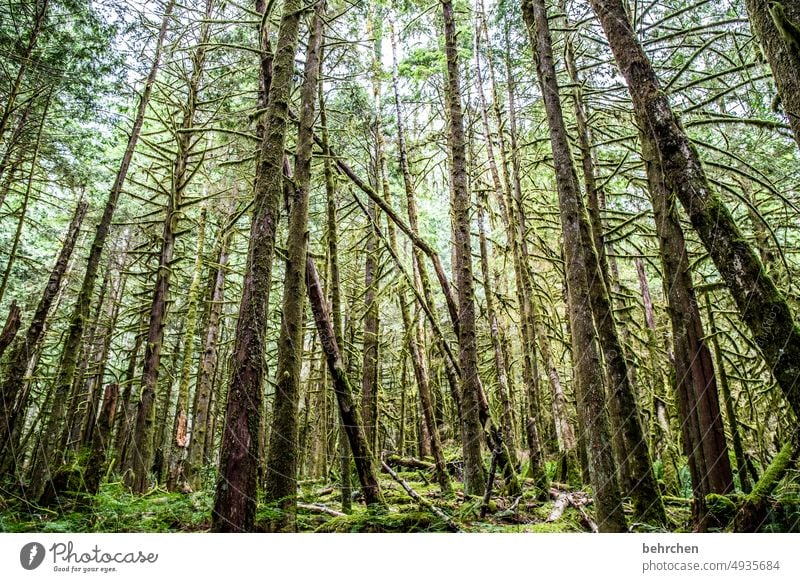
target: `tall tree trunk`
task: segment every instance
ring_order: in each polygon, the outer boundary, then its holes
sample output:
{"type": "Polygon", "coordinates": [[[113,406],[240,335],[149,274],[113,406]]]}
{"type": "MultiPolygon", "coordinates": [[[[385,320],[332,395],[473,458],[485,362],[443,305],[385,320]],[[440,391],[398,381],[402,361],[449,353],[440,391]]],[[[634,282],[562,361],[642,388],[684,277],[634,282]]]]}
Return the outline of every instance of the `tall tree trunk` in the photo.
{"type": "MultiPolygon", "coordinates": [[[[502,411],[501,424],[504,439],[510,449],[512,465],[517,465],[513,414],[511,406],[509,384],[506,368],[505,356],[502,349],[499,324],[494,306],[493,291],[489,285],[489,268],[488,249],[486,241],[486,224],[485,209],[487,202],[482,199],[479,203],[479,223],[481,267],[484,284],[491,339],[494,354],[495,368],[502,411]]],[[[475,67],[479,92],[482,125],[490,171],[496,198],[501,202],[501,211],[513,251],[517,251],[516,236],[509,229],[508,212],[503,198],[511,193],[504,191],[498,172],[485,97],[483,91],[483,81],[479,56],[481,28],[476,17],[475,52],[475,67]]],[[[528,331],[527,326],[530,322],[524,311],[525,305],[519,305],[523,312],[523,327],[528,331]]],[[[536,356],[527,355],[531,346],[525,344],[523,348],[525,361],[536,356]]],[[[519,262],[516,255],[514,261],[515,269],[519,272],[519,262]]],[[[533,374],[525,374],[526,380],[533,374]]],[[[530,338],[524,335],[523,342],[530,338]]]]}
{"type": "Polygon", "coordinates": [[[198,489],[202,483],[199,470],[204,463],[203,453],[206,437],[214,378],[218,363],[218,342],[219,338],[230,247],[233,229],[224,226],[219,235],[218,252],[213,275],[209,309],[204,340],[199,362],[192,419],[192,428],[188,448],[185,472],[187,482],[191,488],[198,489]]]}
{"type": "Polygon", "coordinates": [[[115,211],[140,134],[144,119],[160,64],[162,49],[174,6],[174,0],[169,0],[165,8],[156,44],[152,63],[139,102],[133,124],[124,153],[91,246],[81,287],[75,302],[62,352],[54,388],[53,408],[43,436],[42,458],[47,465],[55,458],[57,439],[66,414],[66,401],[75,377],[78,359],[84,331],[89,315],[89,311],[103,252],[110,232],[115,211]]]}
{"type": "Polygon", "coordinates": [[[506,362],[501,343],[498,319],[494,303],[494,292],[489,283],[490,272],[488,251],[485,200],[481,200],[478,205],[479,243],[482,275],[484,283],[484,292],[486,303],[486,312],[489,324],[497,386],[497,391],[501,408],[501,426],[504,440],[512,453],[511,464],[517,465],[515,450],[516,440],[513,429],[514,425],[512,408],[509,395],[508,378],[506,374],[506,362]]]}
{"type": "Polygon", "coordinates": [[[302,362],[304,353],[303,330],[306,290],[305,260],[308,242],[308,215],[313,137],[313,127],[315,121],[323,21],[325,2],[321,1],[316,5],[310,30],[301,95],[301,109],[297,140],[293,196],[290,200],[289,223],[282,312],[283,316],[278,343],[276,386],[265,486],[265,502],[278,504],[283,515],[270,524],[271,529],[278,531],[295,531],[298,458],[298,410],[302,362]]]}
{"type": "Polygon", "coordinates": [[[466,148],[461,101],[461,86],[457,52],[456,31],[452,1],[444,0],[441,3],[444,22],[444,33],[447,68],[446,98],[449,117],[448,143],[451,157],[450,166],[455,253],[454,267],[458,292],[458,321],[459,361],[461,369],[461,400],[462,448],[464,456],[464,492],[469,495],[480,495],[484,493],[486,478],[481,452],[481,423],[479,417],[481,391],[478,368],[470,222],[470,194],[467,183],[466,148]]]}
{"type": "MultiPolygon", "coordinates": [[[[321,81],[319,91],[320,124],[321,136],[321,147],[324,154],[323,161],[324,178],[326,195],[326,208],[327,250],[330,272],[329,287],[332,323],[337,345],[344,346],[343,337],[338,244],[337,208],[336,185],[330,151],[326,112],[321,81]]],[[[351,462],[346,430],[340,418],[338,424],[338,442],[341,494],[341,505],[343,513],[349,513],[351,509],[351,462]]],[[[320,59],[324,60],[321,53],[320,59]]]]}
{"type": "MultiPolygon", "coordinates": [[[[498,131],[501,160],[500,166],[506,193],[506,202],[500,200],[501,216],[506,216],[504,225],[509,239],[515,273],[516,295],[521,314],[520,332],[523,349],[523,377],[529,397],[537,410],[535,418],[538,427],[543,429],[546,425],[542,408],[536,361],[536,350],[537,346],[547,373],[553,397],[553,415],[557,444],[561,449],[565,462],[565,473],[569,472],[573,457],[574,439],[569,436],[571,431],[565,408],[561,406],[563,394],[557,368],[554,364],[549,341],[534,288],[527,239],[528,230],[521,181],[521,165],[519,156],[515,84],[512,72],[507,26],[505,63],[507,82],[508,122],[509,143],[503,131],[498,131]],[[508,172],[509,157],[511,168],[508,172]]],[[[503,127],[502,102],[491,60],[488,61],[493,98],[493,108],[498,126],[503,127]]],[[[485,16],[482,20],[483,38],[489,48],[490,42],[485,16]]],[[[532,437],[526,423],[525,430],[532,437]]],[[[549,432],[536,431],[547,436],[549,432]]]]}
{"type": "Polygon", "coordinates": [[[668,309],[672,325],[674,357],[679,408],[681,413],[684,448],[688,457],[694,492],[694,512],[695,528],[705,532],[714,520],[708,513],[705,500],[709,493],[726,494],[733,488],[733,479],[724,432],[711,353],[704,339],[705,335],[690,271],[688,251],[676,211],[674,195],[665,186],[654,147],[646,135],[642,135],[642,148],[653,205],[656,228],[663,268],[664,293],[668,300],[668,309]]]}
{"type": "MultiPolygon", "coordinates": [[[[266,112],[265,129],[257,166],[249,248],[235,337],[230,384],[228,389],[223,438],[212,524],[212,531],[219,532],[252,531],[255,516],[259,447],[259,433],[265,374],[265,339],[275,240],[279,214],[279,202],[283,192],[283,163],[295,53],[298,45],[301,4],[299,0],[285,0],[272,67],[266,112]]],[[[268,20],[265,16],[261,37],[266,37],[268,20]]],[[[267,74],[262,68],[262,78],[267,74]]]]}
{"type": "Polygon", "coordinates": [[[611,386],[609,386],[609,406],[613,430],[622,437],[616,440],[624,486],[632,499],[637,520],[645,522],[664,523],[666,518],[650,460],[648,446],[643,431],[621,344],[618,337],[608,294],[602,275],[589,220],[581,197],[562,112],[544,0],[524,0],[522,5],[524,17],[536,49],[537,71],[546,109],[554,160],[565,249],[572,256],[567,260],[583,264],[590,292],[584,297],[573,297],[573,300],[586,301],[590,303],[611,386]]]}
{"type": "MultiPolygon", "coordinates": [[[[147,341],[145,351],[141,398],[137,412],[133,469],[128,485],[136,492],[143,493],[146,489],[154,452],[151,444],[154,427],[154,406],[164,328],[166,321],[170,290],[173,258],[178,234],[178,224],[185,192],[194,174],[192,166],[193,147],[198,142],[186,131],[194,126],[204,68],[207,43],[214,0],[206,0],[205,19],[201,24],[198,46],[192,56],[192,71],[189,79],[180,128],[176,135],[176,154],[172,164],[171,185],[162,234],[160,256],[154,288],[147,341]]],[[[187,319],[184,327],[187,349],[193,343],[194,321],[187,319]]],[[[182,400],[179,395],[178,405],[185,417],[188,398],[182,400]]],[[[164,452],[165,457],[170,453],[168,448],[164,452]]]]}
{"type": "Polygon", "coordinates": [[[375,202],[369,201],[367,207],[369,222],[367,240],[365,246],[364,284],[365,288],[364,300],[365,308],[363,331],[363,353],[361,387],[361,409],[365,434],[371,450],[375,452],[377,441],[378,403],[378,379],[379,365],[378,361],[379,341],[379,308],[377,298],[378,274],[378,263],[376,237],[374,230],[377,226],[375,202]]]}
{"type": "Polygon", "coordinates": [[[800,416],[800,331],[785,297],[765,270],[756,252],[742,234],[718,193],[711,188],[697,152],[671,108],[654,70],[636,37],[621,0],[591,0],[592,6],[602,25],[618,65],[627,82],[638,124],[656,146],[666,185],[679,199],[732,295],[740,313],[795,414],[800,416]]]}
{"type": "Polygon", "coordinates": [[[199,291],[203,268],[203,256],[205,244],[206,216],[206,209],[202,208],[197,231],[196,255],[191,282],[187,292],[187,312],[185,318],[185,342],[180,372],[171,446],[168,451],[170,455],[168,485],[169,489],[183,488],[186,483],[185,460],[189,444],[189,433],[188,418],[190,413],[189,408],[189,387],[191,370],[194,353],[194,341],[198,315],[199,291]]]}

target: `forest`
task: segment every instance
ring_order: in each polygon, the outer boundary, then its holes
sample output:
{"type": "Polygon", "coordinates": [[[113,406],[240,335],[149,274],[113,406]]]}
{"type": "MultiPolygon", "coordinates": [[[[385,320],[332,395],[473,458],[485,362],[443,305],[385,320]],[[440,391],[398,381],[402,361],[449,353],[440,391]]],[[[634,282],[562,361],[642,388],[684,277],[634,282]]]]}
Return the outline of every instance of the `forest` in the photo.
{"type": "Polygon", "coordinates": [[[0,532],[799,532],[800,518],[800,0],[200,0],[184,4],[173,0],[0,0],[0,532]]]}

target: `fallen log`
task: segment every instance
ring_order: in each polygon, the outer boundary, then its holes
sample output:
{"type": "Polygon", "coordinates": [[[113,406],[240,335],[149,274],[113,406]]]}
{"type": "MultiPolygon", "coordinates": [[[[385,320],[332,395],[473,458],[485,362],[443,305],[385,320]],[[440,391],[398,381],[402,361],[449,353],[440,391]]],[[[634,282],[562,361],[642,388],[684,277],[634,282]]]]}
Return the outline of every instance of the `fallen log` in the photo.
{"type": "Polygon", "coordinates": [[[760,530],[768,518],[767,505],[767,499],[777,486],[791,465],[797,459],[799,450],[797,436],[785,444],[775,457],[749,494],[745,496],[743,501],[736,514],[734,521],[734,532],[754,533],[760,530]]]}
{"type": "Polygon", "coordinates": [[[390,466],[397,466],[411,469],[430,470],[434,470],[434,464],[426,461],[414,458],[401,456],[396,454],[389,454],[384,457],[384,462],[390,466]]]}
{"type": "Polygon", "coordinates": [[[585,510],[583,506],[591,501],[584,495],[584,499],[578,499],[577,494],[582,492],[576,492],[576,494],[572,494],[568,496],[569,503],[578,511],[582,519],[589,529],[594,533],[598,533],[599,529],[597,525],[585,510]]]}
{"type": "Polygon", "coordinates": [[[457,523],[429,501],[421,496],[416,492],[401,478],[397,474],[385,461],[381,461],[381,464],[384,469],[395,481],[399,483],[408,494],[413,499],[430,511],[445,523],[453,531],[463,533],[464,531],[457,523]]]}
{"type": "Polygon", "coordinates": [[[545,522],[554,522],[561,518],[565,510],[569,503],[569,493],[559,492],[556,497],[555,503],[553,508],[551,512],[545,522]]]}
{"type": "Polygon", "coordinates": [[[335,517],[344,517],[346,514],[328,507],[324,505],[320,504],[315,504],[297,503],[298,509],[302,509],[313,513],[317,513],[329,515],[335,517]]]}

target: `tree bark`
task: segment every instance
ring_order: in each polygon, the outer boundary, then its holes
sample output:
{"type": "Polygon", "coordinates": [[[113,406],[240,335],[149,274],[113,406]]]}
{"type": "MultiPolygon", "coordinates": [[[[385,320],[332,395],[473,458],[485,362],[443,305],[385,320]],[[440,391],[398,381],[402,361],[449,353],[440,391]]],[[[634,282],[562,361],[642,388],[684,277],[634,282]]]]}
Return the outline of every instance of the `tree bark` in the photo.
{"type": "Polygon", "coordinates": [[[316,4],[307,50],[301,98],[301,110],[297,141],[293,195],[290,200],[289,223],[282,312],[283,316],[278,343],[276,387],[265,484],[265,502],[277,504],[283,514],[268,525],[272,531],[296,531],[297,475],[299,450],[298,443],[298,410],[302,362],[304,353],[303,330],[306,289],[305,259],[308,245],[308,215],[314,121],[315,121],[323,21],[325,1],[316,4]]]}
{"type": "MultiPolygon", "coordinates": [[[[301,4],[300,0],[284,0],[269,89],[264,135],[258,161],[248,255],[234,343],[231,378],[227,396],[223,440],[211,530],[218,532],[252,531],[255,516],[263,383],[266,373],[264,358],[269,297],[272,280],[272,266],[279,212],[279,202],[283,192],[283,163],[295,53],[298,45],[301,4]]],[[[266,29],[260,32],[266,37],[266,29]]]]}
{"type": "Polygon", "coordinates": [[[462,447],[464,458],[464,492],[469,495],[480,495],[484,492],[486,477],[481,454],[481,423],[479,417],[480,386],[476,339],[476,326],[470,226],[470,194],[467,182],[466,149],[461,101],[461,86],[458,62],[455,24],[452,1],[443,0],[441,4],[444,23],[445,50],[447,65],[446,99],[449,116],[448,142],[450,153],[450,172],[452,192],[452,210],[455,241],[455,262],[454,267],[458,292],[458,317],[459,361],[461,369],[461,403],[462,447]]]}
{"type": "Polygon", "coordinates": [[[655,144],[668,189],[675,192],[731,293],[740,313],[795,414],[800,414],[800,331],[785,297],[765,270],[756,252],[744,237],[718,193],[711,188],[697,152],[671,108],[654,70],[636,37],[621,0],[591,0],[592,6],[602,25],[617,63],[627,83],[639,125],[655,144]]]}
{"type": "Polygon", "coordinates": [[[725,494],[733,489],[733,480],[723,426],[711,353],[704,339],[705,335],[690,271],[688,251],[676,211],[674,196],[665,186],[654,147],[646,135],[642,135],[642,148],[654,212],[655,222],[663,268],[664,293],[668,300],[668,309],[672,325],[675,372],[684,448],[688,458],[694,493],[693,509],[695,526],[699,531],[706,531],[712,522],[706,507],[705,497],[710,493],[725,494]]]}
{"type": "Polygon", "coordinates": [[[16,300],[13,300],[10,306],[2,332],[0,332],[0,357],[4,354],[9,345],[11,345],[21,324],[21,311],[17,304],[16,300]]]}
{"type": "Polygon", "coordinates": [[[197,227],[198,232],[195,253],[195,261],[190,285],[187,291],[187,312],[185,316],[185,341],[178,386],[178,394],[172,432],[173,436],[169,452],[170,457],[169,464],[168,489],[172,490],[183,488],[186,483],[186,456],[189,444],[189,433],[188,418],[190,413],[189,406],[189,390],[190,376],[194,352],[194,342],[198,316],[199,290],[203,270],[206,223],[206,209],[202,208],[197,227]]]}
{"type": "Polygon", "coordinates": [[[215,271],[212,279],[213,285],[210,296],[210,303],[202,352],[201,351],[195,397],[191,434],[188,448],[186,466],[186,479],[191,489],[198,489],[202,483],[199,471],[204,462],[203,454],[209,419],[210,404],[219,352],[218,343],[220,332],[230,247],[233,230],[225,226],[219,237],[219,250],[217,256],[215,271]]]}
{"type": "Polygon", "coordinates": [[[326,297],[322,287],[312,258],[308,255],[306,264],[307,291],[322,349],[325,355],[335,394],[342,424],[346,433],[361,485],[366,505],[381,508],[386,506],[378,479],[374,457],[368,446],[363,429],[362,421],[353,396],[352,385],[345,371],[331,320],[326,304],[326,297]]]}
{"type": "Polygon", "coordinates": [[[800,147],[800,74],[800,27],[800,3],[796,0],[784,0],[777,2],[762,0],[746,0],[746,5],[752,29],[759,41],[773,75],[782,107],[788,119],[795,140],[800,147]]]}

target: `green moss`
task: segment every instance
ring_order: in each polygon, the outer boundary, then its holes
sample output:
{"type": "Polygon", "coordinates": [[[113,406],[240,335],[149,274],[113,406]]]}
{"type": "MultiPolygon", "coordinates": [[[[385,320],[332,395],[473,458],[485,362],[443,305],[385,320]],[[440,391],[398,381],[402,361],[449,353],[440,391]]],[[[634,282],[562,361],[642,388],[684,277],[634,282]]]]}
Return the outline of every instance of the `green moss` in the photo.
{"type": "Polygon", "coordinates": [[[731,497],[714,493],[706,495],[706,503],[709,511],[722,523],[730,522],[734,517],[737,510],[737,506],[735,502],[731,497]]]}
{"type": "Polygon", "coordinates": [[[316,532],[329,533],[403,533],[426,532],[443,532],[448,530],[446,524],[432,514],[415,509],[399,511],[391,511],[383,513],[375,513],[364,510],[355,511],[348,515],[330,519],[317,528],[316,532]]]}
{"type": "Polygon", "coordinates": [[[774,489],[778,482],[783,476],[787,468],[793,457],[793,442],[786,443],[772,461],[765,472],[756,484],[752,491],[747,497],[748,502],[756,505],[764,502],[766,498],[774,489]]]}

